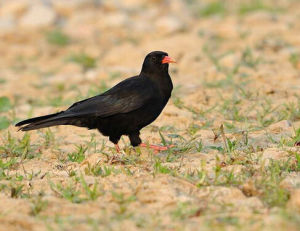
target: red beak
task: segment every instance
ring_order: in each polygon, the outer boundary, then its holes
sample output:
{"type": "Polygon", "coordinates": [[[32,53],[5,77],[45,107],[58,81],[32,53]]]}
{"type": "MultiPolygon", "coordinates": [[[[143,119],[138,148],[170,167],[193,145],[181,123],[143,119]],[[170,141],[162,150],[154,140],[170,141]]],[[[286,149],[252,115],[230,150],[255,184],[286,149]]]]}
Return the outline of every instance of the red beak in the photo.
{"type": "Polygon", "coordinates": [[[162,61],[162,64],[169,63],[175,63],[177,62],[170,57],[169,56],[165,56],[162,61]]]}

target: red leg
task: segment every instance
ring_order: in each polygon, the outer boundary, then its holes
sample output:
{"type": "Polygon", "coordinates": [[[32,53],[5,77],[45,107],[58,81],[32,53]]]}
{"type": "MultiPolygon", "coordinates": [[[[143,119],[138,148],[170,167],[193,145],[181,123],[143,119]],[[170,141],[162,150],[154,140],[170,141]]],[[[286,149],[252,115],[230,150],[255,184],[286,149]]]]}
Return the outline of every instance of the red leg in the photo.
{"type": "Polygon", "coordinates": [[[148,147],[154,150],[155,153],[158,153],[159,151],[163,151],[167,150],[172,147],[174,147],[174,145],[163,146],[155,145],[150,145],[143,143],[142,143],[138,146],[143,147],[148,147]]]}
{"type": "Polygon", "coordinates": [[[120,148],[118,144],[115,144],[115,148],[118,154],[119,152],[120,154],[120,148]]]}

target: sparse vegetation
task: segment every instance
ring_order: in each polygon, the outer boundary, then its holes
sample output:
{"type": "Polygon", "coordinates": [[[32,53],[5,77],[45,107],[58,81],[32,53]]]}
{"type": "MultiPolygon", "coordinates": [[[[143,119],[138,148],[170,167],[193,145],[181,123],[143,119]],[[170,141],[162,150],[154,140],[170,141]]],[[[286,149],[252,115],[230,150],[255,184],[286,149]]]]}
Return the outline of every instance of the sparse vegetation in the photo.
{"type": "Polygon", "coordinates": [[[69,44],[70,42],[70,37],[65,34],[65,33],[60,30],[55,30],[48,32],[46,35],[47,41],[51,44],[59,46],[65,46],[69,44]]]}
{"type": "Polygon", "coordinates": [[[67,60],[68,62],[72,62],[76,63],[81,66],[84,71],[85,71],[92,68],[96,67],[96,59],[84,53],[76,53],[78,54],[73,54],[68,57],[67,60]]]}
{"type": "Polygon", "coordinates": [[[2,204],[0,230],[20,229],[49,230],[151,230],[208,230],[268,230],[272,229],[298,231],[300,226],[299,200],[300,148],[300,101],[299,90],[300,52],[298,42],[300,2],[267,0],[223,1],[219,0],[150,1],[145,4],[136,2],[134,9],[129,4],[118,1],[100,4],[81,1],[68,3],[63,6],[45,3],[48,10],[55,11],[55,21],[48,27],[34,27],[23,30],[22,22],[31,6],[15,9],[15,4],[5,0],[0,11],[11,13],[1,15],[2,24],[0,48],[2,56],[0,74],[0,191],[2,204]],[[169,70],[174,86],[172,97],[164,111],[156,121],[141,131],[143,143],[170,146],[168,150],[157,153],[148,148],[131,147],[125,135],[120,141],[121,153],[116,153],[113,144],[96,130],[65,126],[53,127],[27,132],[18,132],[14,126],[19,120],[64,110],[73,103],[104,92],[124,78],[138,74],[143,53],[158,45],[157,49],[166,50],[178,63],[169,70]]]}
{"type": "Polygon", "coordinates": [[[5,129],[9,127],[10,123],[9,119],[5,116],[1,116],[0,119],[0,130],[1,130],[5,129]]]}
{"type": "Polygon", "coordinates": [[[76,151],[69,154],[68,155],[68,159],[73,162],[81,163],[85,158],[85,152],[87,151],[88,147],[84,147],[81,145],[76,147],[76,151]]]}

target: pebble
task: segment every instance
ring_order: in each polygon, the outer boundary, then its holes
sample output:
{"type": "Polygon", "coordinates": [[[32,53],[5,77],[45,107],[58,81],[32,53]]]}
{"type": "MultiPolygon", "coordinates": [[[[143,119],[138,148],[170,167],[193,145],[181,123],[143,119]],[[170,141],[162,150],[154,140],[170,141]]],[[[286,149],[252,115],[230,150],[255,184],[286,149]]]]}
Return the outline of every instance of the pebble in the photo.
{"type": "Polygon", "coordinates": [[[12,16],[17,17],[24,13],[28,7],[28,1],[24,0],[19,0],[15,1],[11,0],[12,1],[7,1],[1,6],[0,10],[0,14],[3,16],[12,16]]]}
{"type": "Polygon", "coordinates": [[[101,21],[101,24],[105,27],[109,28],[114,27],[122,27],[127,25],[129,21],[128,15],[125,13],[119,12],[117,13],[113,13],[105,14],[101,21]]]}
{"type": "Polygon", "coordinates": [[[10,15],[5,17],[0,17],[0,34],[5,34],[11,32],[12,32],[15,27],[16,23],[14,18],[10,15]]]}
{"type": "Polygon", "coordinates": [[[286,159],[288,156],[287,152],[281,151],[275,148],[269,148],[265,150],[264,151],[261,159],[264,164],[264,166],[268,166],[271,162],[271,160],[286,160],[286,159]]]}
{"type": "Polygon", "coordinates": [[[43,5],[34,5],[24,14],[19,23],[21,27],[28,28],[33,28],[33,29],[50,26],[54,23],[56,18],[56,14],[54,10],[50,7],[43,5]]]}
{"type": "Polygon", "coordinates": [[[170,34],[173,33],[178,32],[184,29],[184,24],[179,20],[175,17],[171,16],[166,16],[158,19],[155,24],[157,28],[160,32],[162,32],[166,34],[170,34]]]}
{"type": "Polygon", "coordinates": [[[268,129],[273,133],[278,134],[284,131],[291,130],[292,130],[292,127],[290,122],[286,120],[283,120],[281,121],[270,125],[268,129]]]}

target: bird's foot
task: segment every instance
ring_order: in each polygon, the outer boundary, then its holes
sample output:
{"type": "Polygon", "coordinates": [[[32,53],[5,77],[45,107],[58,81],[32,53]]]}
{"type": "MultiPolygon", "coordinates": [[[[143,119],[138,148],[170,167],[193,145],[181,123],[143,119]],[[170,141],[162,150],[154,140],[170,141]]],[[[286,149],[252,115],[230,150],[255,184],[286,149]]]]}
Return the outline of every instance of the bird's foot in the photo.
{"type": "Polygon", "coordinates": [[[108,163],[109,165],[117,163],[121,160],[120,159],[119,155],[113,155],[109,158],[108,163]]]}
{"type": "Polygon", "coordinates": [[[138,146],[143,147],[145,147],[153,149],[155,154],[159,152],[160,151],[164,151],[169,149],[170,148],[174,147],[174,145],[161,146],[157,145],[150,145],[143,143],[142,143],[138,146]]]}

